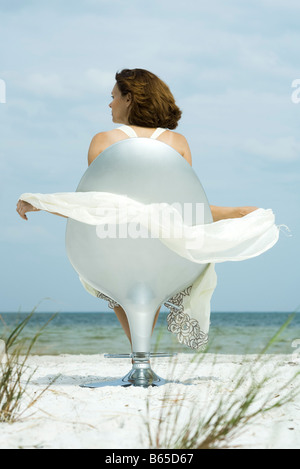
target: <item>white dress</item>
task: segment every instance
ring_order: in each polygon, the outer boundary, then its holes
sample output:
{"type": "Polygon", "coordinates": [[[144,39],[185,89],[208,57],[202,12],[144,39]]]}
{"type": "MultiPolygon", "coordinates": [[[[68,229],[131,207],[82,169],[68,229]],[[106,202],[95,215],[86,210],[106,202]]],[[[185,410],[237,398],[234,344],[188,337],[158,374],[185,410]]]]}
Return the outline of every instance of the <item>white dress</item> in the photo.
{"type": "MultiPolygon", "coordinates": [[[[164,236],[164,226],[159,226],[159,239],[172,250],[193,262],[204,264],[209,264],[205,270],[194,283],[168,300],[164,304],[170,311],[167,318],[168,330],[175,334],[179,342],[194,349],[203,349],[207,346],[210,323],[210,302],[217,283],[215,264],[228,261],[240,261],[255,257],[270,249],[277,242],[279,235],[279,229],[275,223],[275,218],[271,209],[265,210],[261,208],[241,218],[221,220],[210,224],[191,226],[181,225],[183,237],[168,239],[164,236]]],[[[127,213],[134,213],[135,221],[137,216],[142,225],[156,229],[148,222],[154,211],[159,209],[156,204],[142,204],[126,196],[103,192],[75,192],[70,193],[40,194],[27,193],[20,196],[20,200],[24,200],[39,209],[57,213],[84,223],[99,226],[109,223],[122,223],[122,207],[126,207],[127,213]]],[[[119,305],[115,301],[89,285],[80,277],[81,282],[86,290],[94,296],[107,300],[110,309],[119,305]]],[[[130,126],[123,126],[119,129],[123,131],[131,138],[138,137],[130,126]]],[[[166,129],[156,129],[151,138],[157,138],[166,129]]],[[[169,210],[175,210],[174,208],[165,203],[169,210]]]]}

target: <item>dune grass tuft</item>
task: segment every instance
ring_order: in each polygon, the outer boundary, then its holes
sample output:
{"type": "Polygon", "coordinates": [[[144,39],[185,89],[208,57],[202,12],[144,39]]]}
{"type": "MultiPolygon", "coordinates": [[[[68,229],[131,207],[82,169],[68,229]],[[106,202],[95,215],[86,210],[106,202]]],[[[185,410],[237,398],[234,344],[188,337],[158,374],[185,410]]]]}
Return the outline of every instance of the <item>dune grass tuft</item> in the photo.
{"type": "MultiPolygon", "coordinates": [[[[271,386],[272,392],[268,391],[272,382],[276,376],[275,370],[268,370],[262,375],[262,365],[268,364],[268,358],[267,351],[270,347],[292,320],[294,315],[290,317],[259,354],[243,364],[232,379],[227,394],[221,393],[217,385],[213,391],[207,386],[207,396],[199,396],[199,400],[192,397],[194,403],[190,405],[191,399],[190,386],[186,386],[183,392],[181,386],[176,393],[176,384],[171,388],[166,385],[158,417],[151,415],[151,390],[147,403],[146,427],[150,448],[165,449],[223,449],[232,447],[232,442],[244,432],[250,422],[254,422],[259,417],[273,409],[282,407],[299,396],[300,388],[299,383],[300,372],[296,371],[292,378],[288,379],[281,378],[281,384],[276,389],[271,386]],[[202,405],[198,404],[202,398],[202,405]]],[[[188,373],[192,376],[205,358],[205,354],[201,353],[194,355],[190,362],[188,373]]],[[[172,363],[175,371],[176,362],[172,363]]]]}
{"type": "Polygon", "coordinates": [[[26,338],[23,333],[25,329],[35,312],[36,308],[16,326],[12,332],[8,333],[8,337],[0,337],[3,350],[0,359],[0,422],[14,422],[20,419],[24,412],[27,410],[39,399],[49,386],[41,391],[32,399],[25,403],[25,397],[27,393],[28,386],[37,369],[31,370],[27,364],[28,358],[34,345],[48,324],[53,319],[54,315],[43,325],[33,338],[26,338]]]}

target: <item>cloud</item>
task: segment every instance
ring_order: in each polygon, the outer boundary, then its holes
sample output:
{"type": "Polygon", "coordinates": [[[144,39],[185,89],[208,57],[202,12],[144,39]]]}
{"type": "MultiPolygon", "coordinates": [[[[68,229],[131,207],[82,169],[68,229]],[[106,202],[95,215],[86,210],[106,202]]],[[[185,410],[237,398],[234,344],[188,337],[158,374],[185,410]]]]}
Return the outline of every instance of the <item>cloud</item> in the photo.
{"type": "Polygon", "coordinates": [[[269,160],[285,162],[296,161],[300,161],[300,141],[297,141],[294,136],[286,136],[288,137],[272,138],[271,140],[265,141],[260,140],[256,139],[252,139],[246,140],[242,146],[243,146],[246,151],[253,154],[266,159],[269,160]]]}
{"type": "Polygon", "coordinates": [[[226,85],[222,88],[216,87],[208,92],[202,93],[197,93],[182,100],[182,106],[186,114],[185,118],[191,127],[196,128],[200,126],[203,130],[202,135],[205,139],[205,132],[215,134],[216,138],[231,135],[237,141],[254,134],[261,135],[269,134],[273,136],[281,132],[285,131],[286,121],[282,121],[282,112],[294,127],[295,123],[293,122],[295,107],[291,104],[290,93],[290,84],[288,83],[281,90],[281,94],[277,93],[269,92],[268,89],[262,92],[251,87],[239,88],[234,87],[226,89],[226,85]]]}
{"type": "Polygon", "coordinates": [[[290,9],[294,11],[296,10],[300,10],[300,5],[298,0],[259,0],[260,4],[264,4],[268,7],[279,8],[280,11],[282,7],[283,7],[285,11],[289,10],[290,9]]]}
{"type": "Polygon", "coordinates": [[[89,89],[93,93],[106,92],[112,85],[114,77],[113,73],[109,71],[105,71],[98,69],[92,68],[87,70],[84,74],[85,80],[85,90],[89,89]]]}
{"type": "Polygon", "coordinates": [[[67,90],[65,86],[63,86],[61,78],[58,74],[51,74],[47,75],[40,73],[34,73],[25,78],[25,80],[20,83],[23,87],[35,95],[40,96],[56,98],[61,97],[66,95],[67,90]]]}
{"type": "Polygon", "coordinates": [[[48,98],[74,99],[85,99],[91,95],[95,96],[105,94],[109,97],[114,80],[114,74],[111,72],[94,68],[90,68],[76,74],[62,71],[60,74],[56,73],[35,73],[25,76],[22,80],[18,82],[19,87],[23,88],[29,92],[33,96],[48,98]]]}

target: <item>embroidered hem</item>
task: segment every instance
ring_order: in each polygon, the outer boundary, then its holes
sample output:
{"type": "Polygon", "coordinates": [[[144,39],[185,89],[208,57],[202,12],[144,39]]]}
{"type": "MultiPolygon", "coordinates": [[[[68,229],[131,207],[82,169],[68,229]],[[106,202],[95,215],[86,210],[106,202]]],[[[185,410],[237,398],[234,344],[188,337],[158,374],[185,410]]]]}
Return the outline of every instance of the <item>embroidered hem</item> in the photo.
{"type": "MultiPolygon", "coordinates": [[[[203,350],[207,347],[208,341],[208,335],[201,330],[199,323],[196,319],[191,318],[188,314],[184,312],[183,298],[191,293],[192,285],[175,295],[163,304],[169,309],[170,312],[167,317],[168,331],[177,335],[177,340],[182,344],[196,350],[203,350]]],[[[108,302],[109,308],[113,309],[120,306],[119,304],[112,299],[101,292],[97,291],[97,297],[108,302]]]]}
{"type": "Polygon", "coordinates": [[[114,309],[114,307],[120,307],[120,305],[112,299],[109,297],[98,291],[97,292],[97,297],[104,300],[108,302],[108,304],[109,308],[114,309]]]}
{"type": "Polygon", "coordinates": [[[203,350],[207,347],[208,341],[208,335],[201,330],[199,323],[196,319],[191,318],[188,314],[184,312],[183,300],[185,296],[190,295],[192,287],[192,285],[186,288],[186,289],[175,295],[163,304],[171,311],[167,317],[168,327],[169,331],[177,335],[178,342],[194,349],[203,350]]]}

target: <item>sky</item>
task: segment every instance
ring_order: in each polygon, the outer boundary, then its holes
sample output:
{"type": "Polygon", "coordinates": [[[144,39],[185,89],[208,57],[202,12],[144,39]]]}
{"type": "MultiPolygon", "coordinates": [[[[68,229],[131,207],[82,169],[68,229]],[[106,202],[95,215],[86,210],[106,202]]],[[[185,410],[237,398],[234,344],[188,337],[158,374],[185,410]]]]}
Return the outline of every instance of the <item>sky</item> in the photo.
{"type": "Polygon", "coordinates": [[[0,312],[29,311],[36,307],[38,312],[109,311],[106,302],[90,296],[82,287],[65,251],[65,219],[44,212],[30,213],[26,222],[16,214],[16,202],[23,192],[53,193],[74,191],[87,167],[87,154],[91,139],[96,133],[114,128],[108,106],[116,72],[124,68],[145,68],[156,74],[168,84],[183,114],[177,130],[187,138],[192,152],[193,167],[203,185],[210,203],[222,206],[252,205],[274,210],[277,225],[286,225],[290,231],[282,227],[277,245],[261,256],[242,262],[229,262],[216,265],[218,284],[212,300],[212,311],[295,311],[300,304],[299,260],[300,208],[300,71],[299,52],[300,36],[299,23],[300,5],[297,0],[253,0],[249,2],[230,0],[194,1],[162,0],[90,0],[69,2],[36,0],[0,0],[0,260],[0,312]]]}

